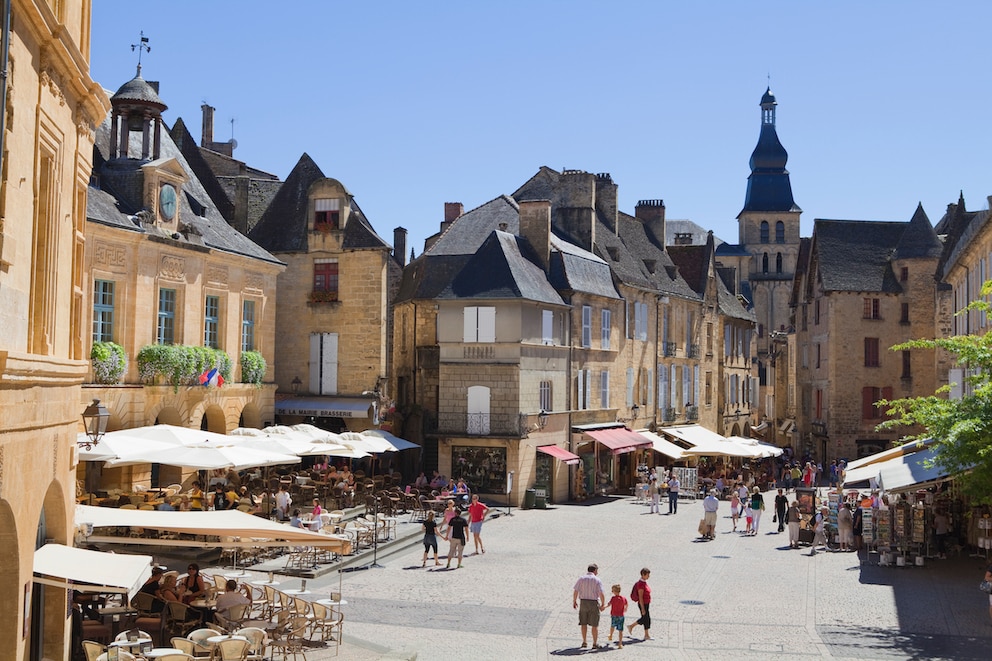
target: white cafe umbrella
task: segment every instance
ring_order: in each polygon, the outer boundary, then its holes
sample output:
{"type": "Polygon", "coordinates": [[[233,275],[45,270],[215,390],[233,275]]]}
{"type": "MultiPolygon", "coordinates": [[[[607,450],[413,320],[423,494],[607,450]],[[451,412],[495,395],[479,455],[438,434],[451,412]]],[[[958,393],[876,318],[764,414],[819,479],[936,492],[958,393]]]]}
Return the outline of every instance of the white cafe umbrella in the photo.
{"type": "Polygon", "coordinates": [[[199,470],[228,469],[238,470],[255,467],[296,463],[300,461],[299,456],[248,447],[230,442],[220,444],[209,442],[194,445],[174,446],[161,450],[150,452],[140,457],[133,457],[127,461],[108,461],[107,466],[117,466],[138,463],[155,463],[199,470]]]}
{"type": "Polygon", "coordinates": [[[313,425],[305,423],[301,423],[292,426],[291,428],[294,432],[304,434],[317,441],[335,443],[340,443],[340,435],[328,430],[321,429],[313,425]]]}
{"type": "Polygon", "coordinates": [[[388,431],[381,429],[369,429],[361,432],[361,436],[365,438],[372,436],[385,439],[393,446],[396,451],[400,451],[410,449],[420,449],[420,446],[405,439],[400,438],[388,431]]]}
{"type": "MultiPolygon", "coordinates": [[[[98,461],[125,460],[133,456],[139,456],[152,451],[170,448],[174,444],[127,435],[122,432],[113,432],[104,435],[98,444],[88,449],[80,448],[78,455],[79,461],[98,461]]],[[[79,433],[78,437],[80,442],[85,442],[89,439],[85,433],[79,433]]]]}
{"type": "Polygon", "coordinates": [[[104,439],[117,435],[140,438],[158,441],[175,445],[192,445],[208,441],[219,443],[226,442],[230,440],[226,435],[202,430],[165,424],[161,424],[142,427],[126,429],[105,434],[104,439]]]}
{"type": "Polygon", "coordinates": [[[340,442],[353,448],[362,450],[371,454],[377,454],[396,451],[396,447],[392,445],[389,441],[382,437],[370,435],[367,436],[356,432],[345,432],[340,435],[340,442]]]}

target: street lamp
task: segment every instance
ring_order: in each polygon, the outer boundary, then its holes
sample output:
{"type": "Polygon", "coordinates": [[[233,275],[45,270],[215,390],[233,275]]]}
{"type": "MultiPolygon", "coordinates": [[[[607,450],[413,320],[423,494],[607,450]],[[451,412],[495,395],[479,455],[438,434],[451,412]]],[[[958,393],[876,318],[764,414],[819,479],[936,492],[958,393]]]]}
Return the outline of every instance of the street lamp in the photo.
{"type": "Polygon", "coordinates": [[[291,390],[294,395],[298,394],[299,390],[302,385],[301,379],[297,376],[295,376],[291,383],[291,390]]]}
{"type": "Polygon", "coordinates": [[[82,414],[86,434],[88,441],[77,441],[78,445],[88,450],[97,445],[105,433],[109,422],[110,414],[106,407],[101,404],[99,399],[93,399],[93,402],[86,408],[82,414]]]}
{"type": "Polygon", "coordinates": [[[538,425],[539,429],[544,429],[549,419],[549,414],[545,409],[541,409],[538,415],[538,425]]]}

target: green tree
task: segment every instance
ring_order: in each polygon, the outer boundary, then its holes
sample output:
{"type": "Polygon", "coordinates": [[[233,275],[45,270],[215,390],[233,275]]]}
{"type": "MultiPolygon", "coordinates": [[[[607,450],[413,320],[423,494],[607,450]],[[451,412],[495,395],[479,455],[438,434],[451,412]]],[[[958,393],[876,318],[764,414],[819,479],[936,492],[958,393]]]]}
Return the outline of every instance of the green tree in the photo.
{"type": "MultiPolygon", "coordinates": [[[[992,499],[992,368],[992,332],[981,335],[966,335],[930,340],[918,339],[891,347],[893,351],[916,350],[944,350],[955,356],[958,365],[967,369],[961,399],[949,399],[950,386],[941,387],[933,395],[878,402],[879,406],[886,407],[890,419],[879,425],[879,429],[910,428],[923,431],[907,436],[906,441],[932,437],[938,450],[934,463],[954,475],[964,491],[973,497],[986,502],[992,499]]],[[[989,303],[979,300],[971,303],[961,314],[973,309],[992,314],[989,303]]],[[[982,297],[992,296],[992,280],[982,287],[982,297]]]]}

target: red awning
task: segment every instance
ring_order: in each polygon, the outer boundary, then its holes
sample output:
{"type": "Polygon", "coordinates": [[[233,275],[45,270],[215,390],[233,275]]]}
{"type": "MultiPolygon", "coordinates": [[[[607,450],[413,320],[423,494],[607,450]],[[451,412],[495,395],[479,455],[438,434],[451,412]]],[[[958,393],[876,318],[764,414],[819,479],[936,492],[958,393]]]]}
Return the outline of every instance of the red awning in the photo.
{"type": "Polygon", "coordinates": [[[584,432],[598,442],[611,450],[612,454],[620,454],[633,451],[639,447],[652,446],[652,441],[644,437],[637,433],[623,427],[617,428],[613,428],[594,430],[587,430],[584,432]]]}
{"type": "Polygon", "coordinates": [[[547,445],[545,446],[538,446],[537,450],[560,460],[569,465],[574,465],[580,463],[580,457],[556,445],[547,445]]]}

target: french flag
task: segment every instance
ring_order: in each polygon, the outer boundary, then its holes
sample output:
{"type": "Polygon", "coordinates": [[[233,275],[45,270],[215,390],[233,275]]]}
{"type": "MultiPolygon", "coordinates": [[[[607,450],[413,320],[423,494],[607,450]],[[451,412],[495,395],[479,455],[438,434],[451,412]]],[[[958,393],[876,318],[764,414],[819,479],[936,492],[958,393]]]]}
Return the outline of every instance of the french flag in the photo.
{"type": "Polygon", "coordinates": [[[205,372],[199,376],[199,384],[206,386],[212,386],[219,387],[223,385],[224,380],[217,368],[205,371],[205,372]]]}

